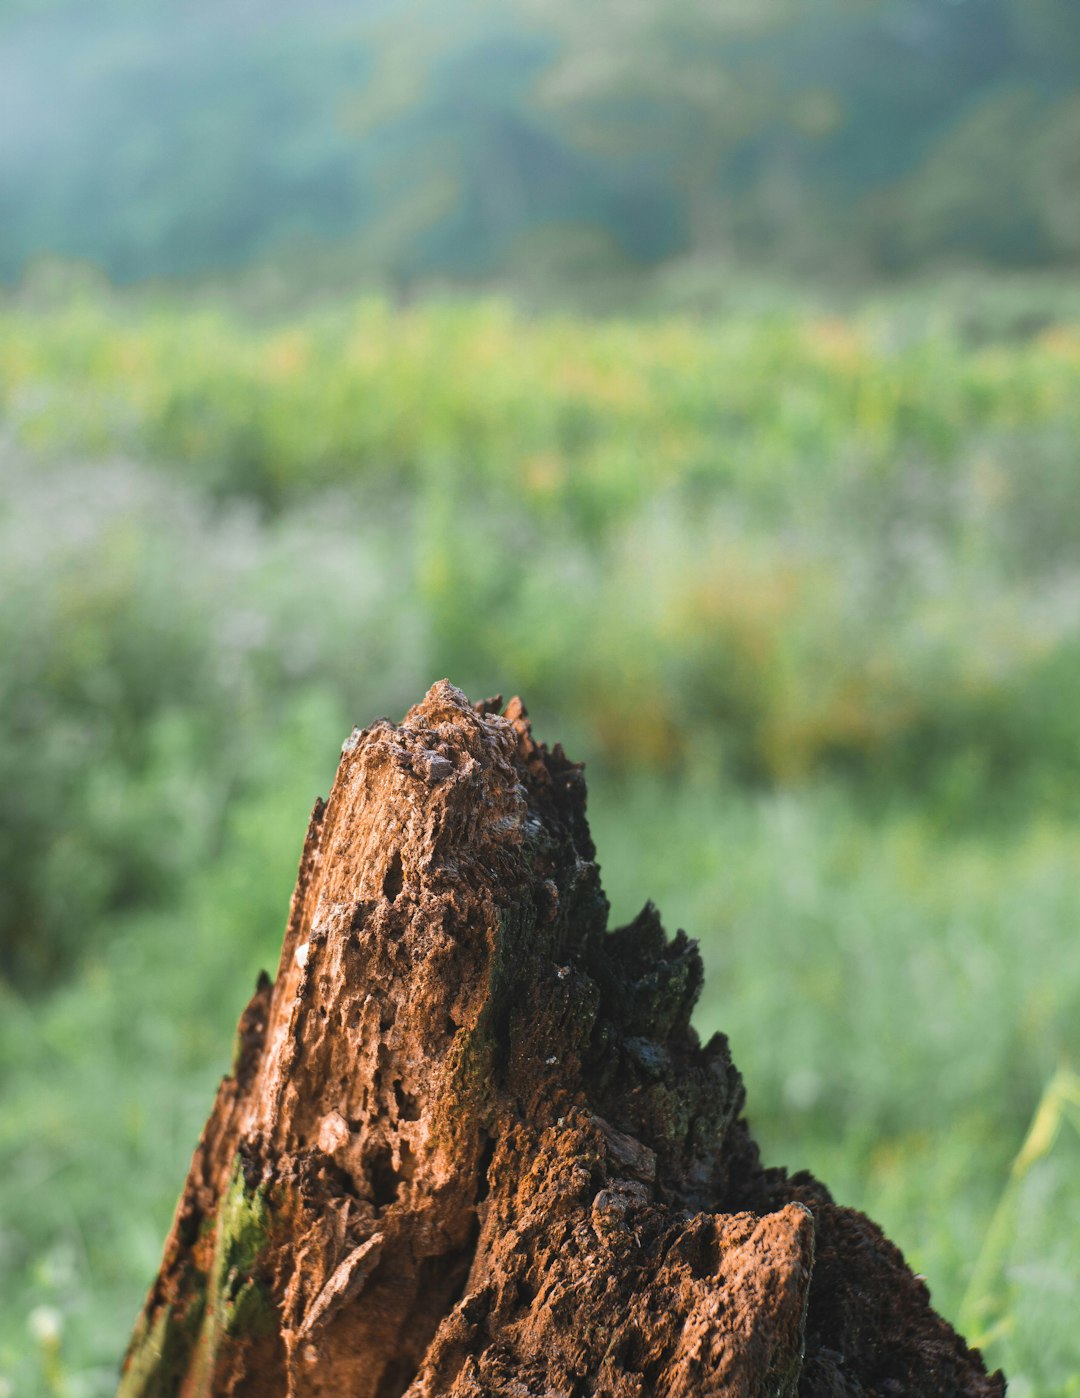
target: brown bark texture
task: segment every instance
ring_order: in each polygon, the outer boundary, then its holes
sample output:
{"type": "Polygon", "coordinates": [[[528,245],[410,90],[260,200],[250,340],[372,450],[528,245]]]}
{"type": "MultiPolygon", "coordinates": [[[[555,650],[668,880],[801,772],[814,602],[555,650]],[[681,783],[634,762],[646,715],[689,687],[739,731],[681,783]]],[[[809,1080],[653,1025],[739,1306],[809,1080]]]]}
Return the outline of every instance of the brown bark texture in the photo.
{"type": "Polygon", "coordinates": [[[383,720],[349,737],[329,800],[312,815],[276,981],[263,978],[240,1020],[234,1071],[223,1081],[191,1166],[160,1267],[123,1365],[122,1397],[467,1398],[646,1398],[1002,1395],[1005,1386],[931,1308],[927,1288],[868,1217],[838,1205],[812,1176],[763,1167],[743,1116],[744,1090],[722,1034],[701,1045],[689,1021],[703,975],[697,947],[681,931],[669,941],[651,904],[629,925],[609,932],[578,766],[534,741],[521,702],[471,704],[444,680],[397,726],[383,720]]]}

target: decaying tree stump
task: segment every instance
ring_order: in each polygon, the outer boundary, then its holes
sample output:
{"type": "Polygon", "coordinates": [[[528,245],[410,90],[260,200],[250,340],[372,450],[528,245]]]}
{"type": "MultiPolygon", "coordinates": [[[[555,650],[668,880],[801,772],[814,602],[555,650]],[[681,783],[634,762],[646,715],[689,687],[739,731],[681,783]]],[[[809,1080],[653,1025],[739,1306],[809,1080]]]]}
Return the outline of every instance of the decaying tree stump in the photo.
{"type": "Polygon", "coordinates": [[[534,742],[521,702],[472,705],[443,681],[396,727],[384,720],[348,739],[330,798],[312,816],[276,983],[263,979],[240,1021],[234,1073],[223,1081],[183,1192],[161,1264],[124,1364],[123,1398],[230,1395],[372,1398],[502,1395],[512,1398],[807,1395],[1002,1395],[1005,1386],[929,1307],[929,1293],[872,1221],[837,1204],[812,1176],[763,1168],[742,1116],[744,1091],[722,1035],[702,1047],[688,1022],[703,976],[696,946],[680,932],[669,942],[653,907],[611,934],[586,821],[582,769],[534,742]]]}

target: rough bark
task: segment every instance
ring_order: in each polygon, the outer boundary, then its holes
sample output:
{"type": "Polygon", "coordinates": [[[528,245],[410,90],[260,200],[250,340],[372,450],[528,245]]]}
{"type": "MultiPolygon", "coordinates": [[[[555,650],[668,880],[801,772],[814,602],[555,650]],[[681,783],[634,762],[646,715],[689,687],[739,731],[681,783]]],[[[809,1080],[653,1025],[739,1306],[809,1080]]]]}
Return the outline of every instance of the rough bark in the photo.
{"type": "Polygon", "coordinates": [[[483,1395],[730,1396],[1001,1395],[1005,1386],[930,1308],[928,1292],[872,1221],[836,1204],[813,1177],[763,1168],[743,1118],[744,1090],[722,1035],[701,1046],[688,1020],[703,977],[697,948],[681,931],[669,942],[653,907],[611,934],[586,819],[582,769],[534,742],[521,702],[476,705],[441,681],[398,727],[382,721],[346,741],[330,800],[312,815],[276,982],[262,980],[240,1021],[236,1057],[196,1151],[159,1270],[124,1363],[123,1398],[222,1395],[376,1398],[483,1395]]]}

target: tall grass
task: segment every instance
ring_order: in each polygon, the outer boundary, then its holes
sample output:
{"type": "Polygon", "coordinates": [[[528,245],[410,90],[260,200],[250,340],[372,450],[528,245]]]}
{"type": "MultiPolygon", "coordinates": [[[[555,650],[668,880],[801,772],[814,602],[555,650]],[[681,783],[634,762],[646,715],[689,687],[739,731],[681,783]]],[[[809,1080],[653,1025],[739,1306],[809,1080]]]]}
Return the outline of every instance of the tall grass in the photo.
{"type": "Polygon", "coordinates": [[[770,313],[696,323],[680,318],[595,323],[523,317],[501,302],[436,304],[401,310],[371,299],[266,326],[216,311],[88,299],[57,309],[0,313],[0,409],[13,442],[40,456],[128,456],[151,463],[204,498],[238,500],[282,516],[319,493],[342,492],[395,541],[430,626],[433,668],[513,677],[543,706],[573,711],[609,759],[673,766],[706,738],[742,774],[787,782],[827,767],[881,771],[890,785],[944,773],[954,789],[1032,783],[1037,799],[1073,799],[1080,720],[1061,697],[1080,674],[1080,529],[1073,444],[1080,430],[1080,330],[1055,325],[1034,341],[997,341],[971,349],[948,324],[914,331],[884,314],[847,320],[770,313]]]}

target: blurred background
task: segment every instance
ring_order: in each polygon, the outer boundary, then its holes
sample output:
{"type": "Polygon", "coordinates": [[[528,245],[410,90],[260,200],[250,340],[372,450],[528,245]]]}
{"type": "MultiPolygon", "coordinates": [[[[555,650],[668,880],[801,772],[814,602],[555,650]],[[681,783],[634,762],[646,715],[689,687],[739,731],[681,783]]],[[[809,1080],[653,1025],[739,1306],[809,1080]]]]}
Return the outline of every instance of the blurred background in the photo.
{"type": "Polygon", "coordinates": [[[0,42],[0,1398],[108,1395],[255,974],[275,963],[307,817],[352,724],[401,714],[444,674],[474,697],[521,692],[542,736],[588,762],[591,819],[615,919],[629,919],[647,896],[701,941],[709,976],[698,1025],[728,1032],[767,1160],[812,1169],[882,1224],[1019,1397],[1080,1394],[1075,1298],[1080,1281],[1080,936],[1080,11],[1073,0],[276,0],[1,0],[0,42]]]}

